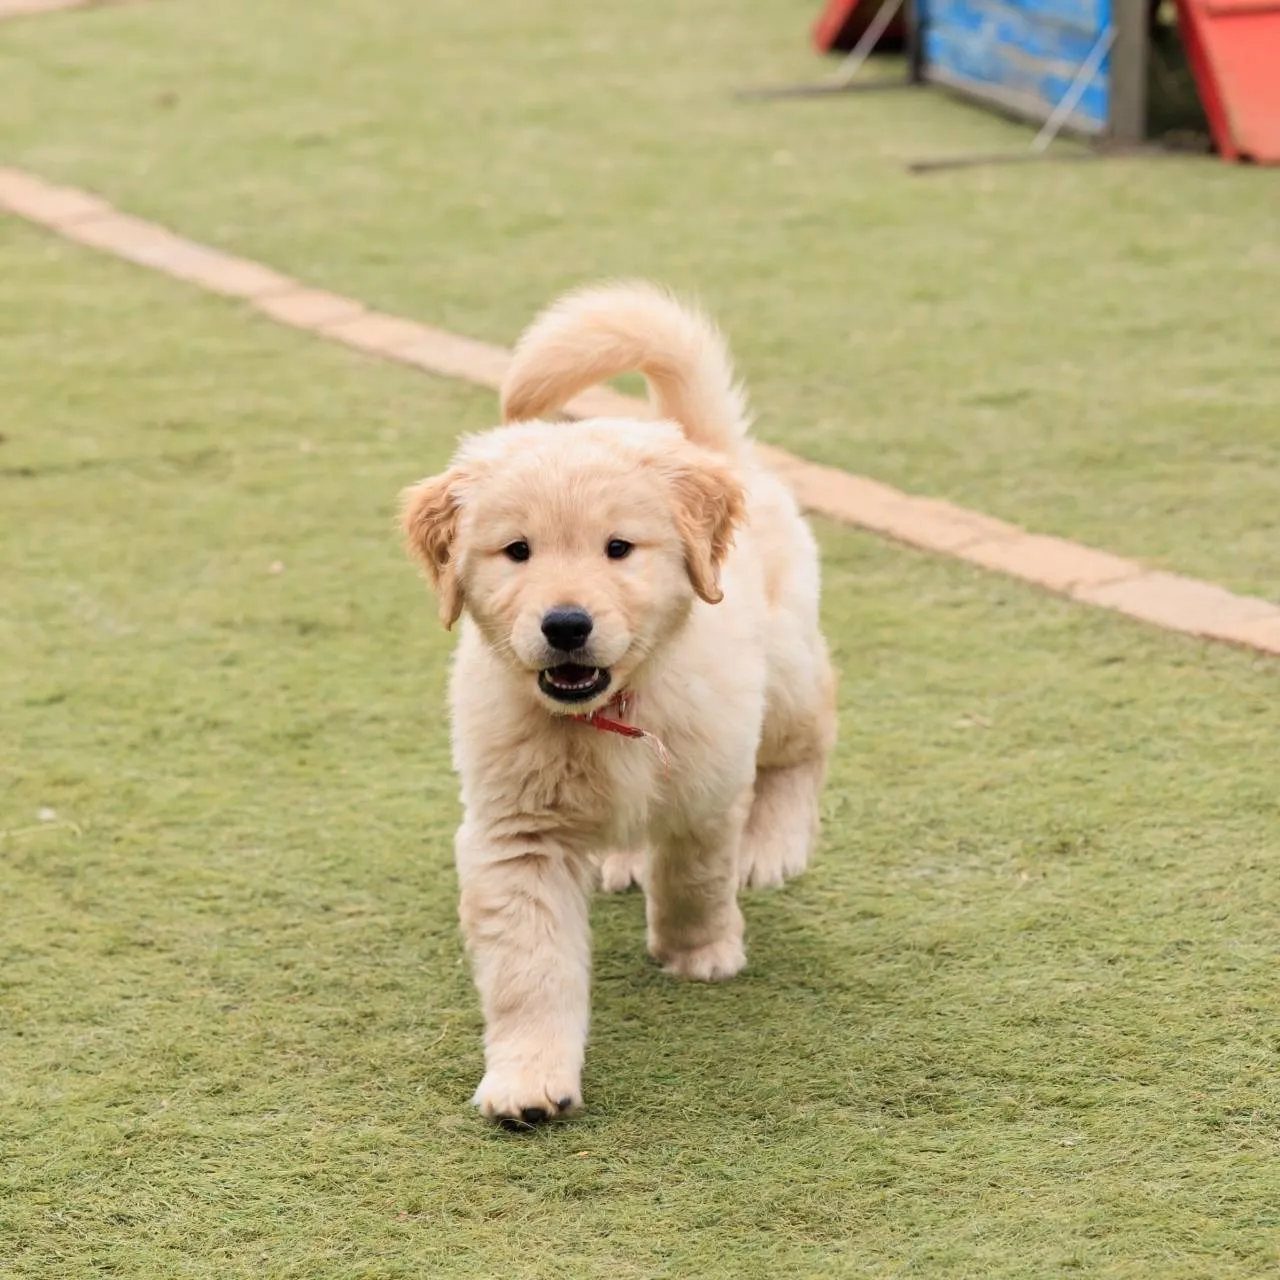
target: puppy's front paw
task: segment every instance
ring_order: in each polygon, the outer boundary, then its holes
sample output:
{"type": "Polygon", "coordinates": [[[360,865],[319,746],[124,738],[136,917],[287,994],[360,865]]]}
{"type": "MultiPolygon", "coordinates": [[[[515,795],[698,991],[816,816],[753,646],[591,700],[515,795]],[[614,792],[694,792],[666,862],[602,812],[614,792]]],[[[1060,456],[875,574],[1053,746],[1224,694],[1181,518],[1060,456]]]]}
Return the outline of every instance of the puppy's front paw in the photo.
{"type": "Polygon", "coordinates": [[[570,1068],[558,1068],[543,1061],[489,1067],[471,1101],[487,1117],[510,1129],[525,1130],[572,1111],[581,1106],[581,1090],[578,1071],[570,1068]]]}
{"type": "Polygon", "coordinates": [[[663,965],[664,971],[678,977],[703,982],[723,981],[733,977],[746,965],[746,952],[741,938],[732,936],[703,946],[689,949],[654,948],[654,956],[663,965]]]}

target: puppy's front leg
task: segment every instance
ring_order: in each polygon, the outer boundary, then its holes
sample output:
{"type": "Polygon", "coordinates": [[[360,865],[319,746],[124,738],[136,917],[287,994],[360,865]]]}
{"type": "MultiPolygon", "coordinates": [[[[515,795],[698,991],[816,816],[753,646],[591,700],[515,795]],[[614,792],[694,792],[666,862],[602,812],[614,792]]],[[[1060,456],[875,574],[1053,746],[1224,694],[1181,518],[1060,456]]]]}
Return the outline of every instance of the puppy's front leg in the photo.
{"type": "Polygon", "coordinates": [[[587,908],[588,865],[570,850],[528,843],[509,848],[472,837],[464,826],[458,837],[458,863],[461,885],[460,916],[485,1017],[485,1074],[472,1100],[487,1117],[510,1123],[537,1123],[581,1104],[580,1082],[589,1018],[590,942],[587,908]]]}
{"type": "Polygon", "coordinates": [[[738,973],[747,962],[743,942],[744,921],[737,900],[738,878],[736,867],[742,821],[727,821],[720,830],[663,842],[654,851],[645,888],[650,953],[672,974],[705,982],[727,979],[738,973]]]}

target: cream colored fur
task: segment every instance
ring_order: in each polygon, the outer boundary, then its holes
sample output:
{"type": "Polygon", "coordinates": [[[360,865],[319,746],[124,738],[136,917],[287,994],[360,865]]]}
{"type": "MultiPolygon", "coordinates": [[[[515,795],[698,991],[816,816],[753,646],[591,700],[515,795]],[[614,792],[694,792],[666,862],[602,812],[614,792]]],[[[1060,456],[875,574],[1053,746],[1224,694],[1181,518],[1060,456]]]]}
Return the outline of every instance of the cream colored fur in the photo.
{"type": "Polygon", "coordinates": [[[485,1073],[474,1099],[487,1116],[519,1123],[533,1123],[579,1106],[589,1011],[590,943],[586,900],[597,874],[608,888],[644,885],[650,953],[673,975],[700,980],[729,979],[745,965],[739,886],[777,884],[804,869],[817,831],[819,796],[834,738],[834,683],[818,621],[819,573],[816,546],[789,493],[750,456],[745,405],[723,339],[708,319],[647,284],[619,284],[570,294],[541,315],[520,340],[501,392],[506,426],[464,441],[448,471],[406,492],[405,531],[437,591],[445,625],[463,619],[450,688],[454,747],[465,815],[456,840],[462,923],[485,1016],[485,1073]],[[583,607],[595,621],[584,660],[611,673],[611,686],[585,705],[565,706],[539,688],[538,672],[554,659],[539,629],[547,608],[583,607]],[[574,424],[542,421],[580,390],[632,368],[645,373],[659,421],[599,420],[574,424]],[[572,717],[601,709],[624,687],[635,697],[630,720],[663,741],[672,759],[668,777],[648,743],[607,733],[572,717]],[[605,556],[611,538],[635,544],[625,560],[605,556]],[[531,554],[518,564],[503,549],[524,542],[531,554]]]}

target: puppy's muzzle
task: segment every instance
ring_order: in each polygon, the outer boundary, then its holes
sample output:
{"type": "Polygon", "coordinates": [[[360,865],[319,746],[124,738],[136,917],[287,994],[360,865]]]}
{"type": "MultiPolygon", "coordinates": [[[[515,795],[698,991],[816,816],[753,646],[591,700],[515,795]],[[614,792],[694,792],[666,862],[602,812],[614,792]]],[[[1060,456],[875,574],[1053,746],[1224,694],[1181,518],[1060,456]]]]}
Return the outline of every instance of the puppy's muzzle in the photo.
{"type": "Polygon", "coordinates": [[[588,701],[601,695],[610,686],[611,678],[608,669],[595,667],[586,646],[594,627],[593,619],[587,611],[576,605],[561,605],[549,609],[542,618],[541,631],[549,646],[557,656],[550,664],[539,672],[538,680],[540,691],[556,702],[572,705],[588,701]]]}

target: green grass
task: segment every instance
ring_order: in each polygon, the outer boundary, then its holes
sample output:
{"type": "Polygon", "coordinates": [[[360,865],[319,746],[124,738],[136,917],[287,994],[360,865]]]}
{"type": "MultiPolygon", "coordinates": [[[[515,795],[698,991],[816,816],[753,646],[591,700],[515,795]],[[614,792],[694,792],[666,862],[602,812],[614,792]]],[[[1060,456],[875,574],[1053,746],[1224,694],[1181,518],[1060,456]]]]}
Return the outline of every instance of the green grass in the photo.
{"type": "Polygon", "coordinates": [[[642,903],[633,896],[596,905],[595,1022],[582,1119],[524,1138],[487,1128],[465,1104],[480,1071],[479,1019],[455,928],[450,836],[457,812],[440,707],[448,643],[392,529],[397,488],[442,463],[456,433],[490,421],[491,395],[372,362],[252,318],[240,308],[0,221],[0,376],[7,398],[0,466],[0,877],[0,1275],[19,1277],[715,1277],[1262,1277],[1279,1264],[1277,952],[1276,664],[1161,633],[825,525],[828,625],[843,673],[841,737],[816,867],[787,891],[748,898],[750,969],[717,989],[673,983],[642,958],[642,903]]]}
{"type": "MultiPolygon", "coordinates": [[[[1100,1277],[1135,1280],[1263,1277],[1280,1266],[1278,663],[1164,634],[826,525],[827,623],[842,672],[841,736],[815,868],[784,893],[748,897],[750,969],[721,989],[676,985],[645,962],[639,898],[597,903],[595,1017],[582,1119],[525,1138],[488,1129],[465,1104],[480,1072],[479,1017],[457,934],[450,839],[457,812],[441,706],[449,643],[393,529],[396,491],[444,462],[458,433],[493,421],[492,395],[371,361],[256,319],[243,310],[0,219],[0,1275],[19,1277],[512,1277],[1100,1277]]],[[[747,108],[728,101],[731,87],[817,74],[803,44],[811,3],[496,4],[139,2],[0,25],[0,160],[100,190],[130,210],[401,312],[503,342],[560,286],[597,275],[644,272],[702,293],[729,324],[769,437],[814,457],[1238,587],[1280,596],[1276,175],[1189,160],[996,169],[908,179],[902,157],[1026,144],[1027,132],[929,93],[747,108]]]]}
{"type": "Polygon", "coordinates": [[[761,414],[761,433],[806,455],[1173,569],[1280,600],[1280,361],[1280,245],[1276,219],[1280,174],[1196,158],[974,169],[920,179],[902,171],[906,158],[1026,147],[1031,132],[934,92],[763,104],[733,102],[734,88],[818,77],[827,70],[806,47],[817,0],[662,0],[604,8],[587,0],[480,4],[472,0],[138,1],[5,25],[0,32],[0,158],[102,191],[127,208],[389,308],[505,343],[561,287],[603,275],[645,273],[704,296],[729,326],[761,414]]]}

